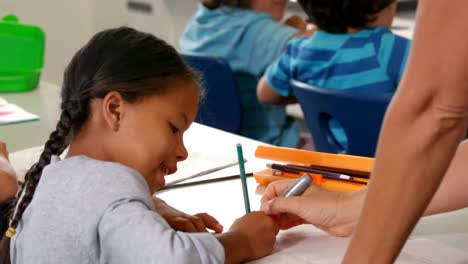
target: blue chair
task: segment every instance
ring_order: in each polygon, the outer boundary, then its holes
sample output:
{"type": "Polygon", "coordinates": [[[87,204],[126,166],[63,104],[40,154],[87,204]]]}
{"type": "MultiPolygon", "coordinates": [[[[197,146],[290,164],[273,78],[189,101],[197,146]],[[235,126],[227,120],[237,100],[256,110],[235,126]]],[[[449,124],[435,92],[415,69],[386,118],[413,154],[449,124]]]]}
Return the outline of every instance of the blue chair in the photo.
{"type": "Polygon", "coordinates": [[[391,95],[369,95],[357,94],[344,91],[315,87],[292,79],[290,82],[294,95],[297,99],[302,109],[307,125],[311,132],[315,146],[317,151],[333,153],[339,153],[372,157],[374,156],[381,126],[386,110],[391,99],[391,95]],[[335,120],[339,122],[347,137],[347,146],[343,147],[337,140],[330,129],[330,120],[335,120]]]}
{"type": "Polygon", "coordinates": [[[205,88],[205,96],[200,105],[195,121],[202,124],[236,134],[240,134],[241,122],[241,106],[240,95],[236,80],[230,67],[226,61],[221,58],[202,55],[191,53],[184,53],[179,53],[187,64],[202,74],[202,81],[205,88]]]}

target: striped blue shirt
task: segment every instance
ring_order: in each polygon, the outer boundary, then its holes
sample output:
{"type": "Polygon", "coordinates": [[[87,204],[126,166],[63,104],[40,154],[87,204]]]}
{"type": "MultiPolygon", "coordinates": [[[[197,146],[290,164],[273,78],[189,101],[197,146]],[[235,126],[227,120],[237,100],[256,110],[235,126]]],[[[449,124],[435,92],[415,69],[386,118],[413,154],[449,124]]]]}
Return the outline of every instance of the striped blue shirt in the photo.
{"type": "MultiPolygon", "coordinates": [[[[313,36],[297,38],[291,41],[280,58],[267,69],[267,81],[270,87],[279,94],[286,97],[291,95],[290,78],[316,86],[326,88],[344,90],[365,94],[378,94],[393,93],[400,82],[410,48],[410,40],[393,34],[388,28],[381,26],[374,28],[365,29],[356,33],[346,34],[334,34],[318,31],[313,36]]],[[[346,137],[343,131],[336,128],[340,126],[335,123],[332,128],[338,141],[346,148],[346,137]]]]}
{"type": "Polygon", "coordinates": [[[241,94],[242,114],[241,134],[245,136],[280,146],[294,147],[298,144],[300,129],[299,124],[286,115],[284,107],[260,104],[256,96],[256,85],[259,79],[269,65],[275,61],[283,52],[288,41],[297,33],[296,29],[282,24],[266,13],[257,12],[252,10],[222,6],[212,10],[200,5],[199,9],[189,23],[180,41],[181,51],[198,53],[225,58],[235,73],[241,94]],[[245,78],[247,73],[252,78],[245,78]]]}

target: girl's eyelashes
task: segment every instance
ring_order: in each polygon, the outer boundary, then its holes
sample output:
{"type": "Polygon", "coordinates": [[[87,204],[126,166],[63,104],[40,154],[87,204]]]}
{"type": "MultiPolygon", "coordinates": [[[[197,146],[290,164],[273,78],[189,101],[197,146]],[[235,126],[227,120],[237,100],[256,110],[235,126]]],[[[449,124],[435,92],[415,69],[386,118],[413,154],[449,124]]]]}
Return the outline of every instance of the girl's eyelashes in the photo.
{"type": "Polygon", "coordinates": [[[169,125],[173,133],[175,134],[180,131],[177,127],[170,122],[169,121],[169,125]]]}

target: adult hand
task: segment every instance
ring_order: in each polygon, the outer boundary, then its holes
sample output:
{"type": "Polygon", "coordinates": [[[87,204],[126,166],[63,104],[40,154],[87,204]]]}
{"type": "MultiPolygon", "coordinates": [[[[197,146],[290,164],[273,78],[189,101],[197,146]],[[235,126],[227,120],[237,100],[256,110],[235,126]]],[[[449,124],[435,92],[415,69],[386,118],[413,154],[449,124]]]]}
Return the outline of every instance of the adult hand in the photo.
{"type": "Polygon", "coordinates": [[[267,214],[275,217],[278,221],[281,229],[288,229],[301,224],[311,224],[335,236],[347,236],[351,235],[358,220],[363,201],[365,194],[365,190],[361,190],[350,194],[331,192],[313,185],[310,186],[301,196],[291,197],[281,197],[282,194],[295,180],[286,180],[271,183],[265,191],[261,201],[261,210],[267,214]]]}

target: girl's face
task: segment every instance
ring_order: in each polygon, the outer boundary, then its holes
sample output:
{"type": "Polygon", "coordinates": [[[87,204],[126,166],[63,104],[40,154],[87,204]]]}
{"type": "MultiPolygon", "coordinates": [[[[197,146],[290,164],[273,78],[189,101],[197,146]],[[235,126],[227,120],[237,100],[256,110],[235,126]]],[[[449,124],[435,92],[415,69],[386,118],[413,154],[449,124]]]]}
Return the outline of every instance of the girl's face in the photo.
{"type": "Polygon", "coordinates": [[[199,90],[192,82],[172,80],[169,89],[162,94],[147,96],[134,103],[123,102],[119,114],[118,130],[116,131],[114,140],[116,161],[139,171],[144,177],[152,193],[165,185],[164,176],[177,172],[177,163],[186,159],[188,154],[183,141],[183,135],[195,118],[198,109],[199,97],[199,90]]]}
{"type": "Polygon", "coordinates": [[[251,9],[257,11],[267,13],[274,17],[278,20],[282,19],[285,13],[286,8],[289,1],[290,0],[252,0],[251,3],[251,9]]]}

